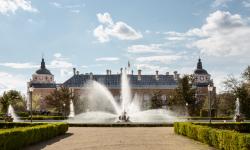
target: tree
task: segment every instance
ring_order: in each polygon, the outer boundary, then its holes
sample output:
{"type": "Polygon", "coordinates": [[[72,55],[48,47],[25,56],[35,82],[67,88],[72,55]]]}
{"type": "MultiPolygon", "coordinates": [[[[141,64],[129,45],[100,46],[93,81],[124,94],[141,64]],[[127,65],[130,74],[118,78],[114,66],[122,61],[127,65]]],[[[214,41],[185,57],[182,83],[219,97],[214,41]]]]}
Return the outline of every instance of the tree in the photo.
{"type": "Polygon", "coordinates": [[[242,76],[245,80],[247,80],[248,83],[250,83],[250,66],[248,66],[243,73],[242,76]]]}
{"type": "Polygon", "coordinates": [[[70,100],[73,100],[73,104],[77,96],[74,96],[71,92],[69,88],[63,86],[55,90],[49,95],[45,97],[45,100],[48,107],[53,109],[57,112],[63,114],[68,115],[70,111],[70,100]]]}
{"type": "Polygon", "coordinates": [[[0,98],[0,102],[2,106],[2,112],[6,113],[8,109],[9,105],[12,105],[15,110],[18,111],[24,111],[25,109],[25,103],[24,99],[20,93],[21,92],[19,92],[15,90],[8,90],[10,91],[5,92],[7,91],[4,92],[2,97],[0,98]]]}
{"type": "Polygon", "coordinates": [[[225,92],[227,93],[222,93],[217,95],[218,105],[218,115],[221,116],[231,116],[235,114],[235,95],[231,94],[233,93],[225,92]]]}
{"type": "Polygon", "coordinates": [[[250,85],[249,80],[250,70],[249,65],[246,70],[244,72],[241,80],[239,80],[232,76],[229,76],[227,80],[224,83],[225,88],[226,86],[227,92],[228,92],[232,93],[235,97],[235,102],[237,97],[238,99],[239,97],[240,105],[240,113],[245,115],[248,118],[250,118],[250,88],[249,90],[250,85]]]}
{"type": "Polygon", "coordinates": [[[173,106],[176,105],[180,107],[180,109],[187,107],[188,114],[191,116],[197,115],[199,114],[199,110],[197,113],[196,103],[194,102],[196,101],[195,96],[195,90],[196,89],[192,88],[192,83],[193,79],[192,76],[188,75],[184,75],[183,78],[179,79],[178,84],[179,82],[177,89],[176,87],[175,92],[174,94],[172,99],[171,97],[169,104],[173,106]]]}
{"type": "Polygon", "coordinates": [[[157,92],[154,92],[152,97],[151,100],[151,109],[163,108],[162,107],[163,105],[161,97],[162,97],[162,95],[160,91],[155,91],[157,92]]]}

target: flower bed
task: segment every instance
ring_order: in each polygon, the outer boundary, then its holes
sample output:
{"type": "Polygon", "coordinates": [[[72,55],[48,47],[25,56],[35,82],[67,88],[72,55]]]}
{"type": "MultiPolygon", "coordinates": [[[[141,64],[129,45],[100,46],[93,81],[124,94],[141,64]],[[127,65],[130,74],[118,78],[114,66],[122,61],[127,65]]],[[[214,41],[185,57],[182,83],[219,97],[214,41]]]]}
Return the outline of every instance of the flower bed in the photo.
{"type": "Polygon", "coordinates": [[[10,150],[19,149],[22,147],[38,142],[42,141],[47,140],[58,135],[62,135],[63,134],[68,130],[68,125],[64,123],[36,123],[32,124],[26,123],[1,123],[1,127],[5,127],[4,128],[0,128],[0,148],[3,150],[10,150]]]}
{"type": "MultiPolygon", "coordinates": [[[[219,149],[228,150],[249,150],[250,148],[250,134],[237,132],[234,128],[234,130],[227,130],[223,129],[216,128],[213,126],[217,126],[216,124],[214,125],[210,125],[202,123],[196,123],[180,122],[176,122],[175,124],[174,122],[174,127],[175,133],[182,135],[187,136],[190,138],[197,140],[215,147],[219,149]]],[[[228,129],[229,125],[231,129],[233,129],[233,126],[238,126],[233,125],[234,123],[230,123],[231,124],[224,123],[226,129],[228,129]]],[[[243,123],[245,127],[250,127],[248,123],[243,123]]],[[[224,125],[222,124],[218,125],[218,126],[222,127],[224,125]]],[[[239,123],[235,123],[235,124],[241,124],[239,123]]]]}

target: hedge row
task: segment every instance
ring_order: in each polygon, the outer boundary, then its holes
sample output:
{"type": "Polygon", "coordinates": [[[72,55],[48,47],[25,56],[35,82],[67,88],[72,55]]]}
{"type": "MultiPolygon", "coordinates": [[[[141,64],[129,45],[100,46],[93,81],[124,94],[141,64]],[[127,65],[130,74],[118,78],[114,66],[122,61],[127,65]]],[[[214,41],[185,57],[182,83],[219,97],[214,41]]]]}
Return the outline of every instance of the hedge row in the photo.
{"type": "Polygon", "coordinates": [[[4,123],[6,122],[1,122],[0,125],[0,129],[7,129],[11,128],[26,127],[30,127],[39,125],[43,125],[45,123],[31,123],[33,124],[29,123],[19,122],[14,122],[13,123],[11,122],[12,123],[8,122],[4,123]]]}
{"type": "MultiPolygon", "coordinates": [[[[67,117],[61,116],[50,116],[36,115],[37,116],[33,116],[32,119],[35,120],[63,120],[67,119],[67,117]]],[[[23,120],[30,120],[31,119],[30,115],[29,117],[21,117],[18,119],[23,120]]],[[[3,117],[0,117],[0,120],[3,120],[3,117]]]]}
{"type": "Polygon", "coordinates": [[[198,125],[202,125],[214,128],[228,130],[232,130],[242,133],[250,133],[250,123],[248,122],[231,122],[227,123],[210,123],[212,124],[208,123],[192,123],[198,125]]]}
{"type": "Polygon", "coordinates": [[[64,134],[68,129],[68,125],[64,123],[44,123],[42,124],[37,124],[34,126],[22,127],[7,129],[0,129],[0,148],[3,150],[16,150],[20,149],[25,146],[38,142],[42,141],[47,140],[58,135],[64,134]]]}
{"type": "Polygon", "coordinates": [[[194,124],[193,123],[183,122],[177,122],[175,123],[174,124],[174,129],[175,133],[182,135],[187,136],[191,138],[202,142],[223,150],[249,150],[250,148],[250,134],[245,134],[234,131],[218,129],[207,126],[194,124]]]}
{"type": "MultiPolygon", "coordinates": [[[[208,120],[211,118],[209,117],[176,117],[179,119],[195,120],[208,120]]],[[[215,120],[233,120],[233,117],[213,117],[210,119],[215,120]]]]}

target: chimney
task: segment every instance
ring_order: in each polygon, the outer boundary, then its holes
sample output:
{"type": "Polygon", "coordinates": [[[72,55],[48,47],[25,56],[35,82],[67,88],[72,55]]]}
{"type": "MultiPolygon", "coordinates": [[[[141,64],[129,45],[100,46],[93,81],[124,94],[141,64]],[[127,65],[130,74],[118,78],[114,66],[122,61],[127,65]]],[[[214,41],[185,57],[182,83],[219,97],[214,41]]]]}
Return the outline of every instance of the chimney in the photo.
{"type": "Polygon", "coordinates": [[[169,72],[166,72],[166,75],[169,75],[169,72]]]}
{"type": "Polygon", "coordinates": [[[76,71],[76,75],[79,75],[79,71],[76,71]]]}
{"type": "Polygon", "coordinates": [[[109,70],[107,69],[106,71],[106,75],[109,75],[109,70]]]}
{"type": "Polygon", "coordinates": [[[139,69],[138,72],[138,80],[141,80],[141,73],[143,71],[139,69]]]}
{"type": "Polygon", "coordinates": [[[110,69],[109,72],[110,76],[112,73],[110,69]]]}
{"type": "Polygon", "coordinates": [[[90,80],[93,80],[93,73],[91,71],[89,75],[90,75],[90,80]]]}
{"type": "Polygon", "coordinates": [[[158,76],[159,71],[157,69],[156,72],[156,77],[155,75],[156,80],[159,80],[159,74],[158,76]]]}
{"type": "Polygon", "coordinates": [[[177,73],[179,72],[175,71],[174,72],[174,79],[177,80],[178,78],[178,74],[177,73]]]}
{"type": "Polygon", "coordinates": [[[73,68],[73,75],[76,75],[76,68],[73,68]]]}
{"type": "Polygon", "coordinates": [[[132,69],[131,73],[133,76],[133,72],[134,72],[132,69]]]}

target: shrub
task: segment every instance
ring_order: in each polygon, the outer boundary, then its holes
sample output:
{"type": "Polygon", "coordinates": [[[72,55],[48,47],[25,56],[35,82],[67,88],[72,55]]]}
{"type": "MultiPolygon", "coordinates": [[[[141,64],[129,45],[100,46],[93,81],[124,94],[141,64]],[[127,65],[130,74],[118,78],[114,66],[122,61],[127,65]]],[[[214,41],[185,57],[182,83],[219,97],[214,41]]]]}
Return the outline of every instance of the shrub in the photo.
{"type": "Polygon", "coordinates": [[[250,133],[250,123],[244,122],[232,122],[228,123],[210,123],[212,124],[208,123],[192,123],[198,125],[202,125],[210,127],[219,129],[232,130],[243,133],[250,133]]]}
{"type": "Polygon", "coordinates": [[[2,150],[13,150],[20,149],[25,146],[41,141],[49,139],[58,135],[64,134],[68,129],[68,125],[64,123],[39,123],[35,124],[23,123],[7,123],[6,126],[11,127],[15,127],[17,128],[1,129],[0,132],[0,146],[2,150]]]}
{"type": "Polygon", "coordinates": [[[250,134],[245,134],[234,131],[226,130],[219,129],[210,127],[208,125],[204,125],[192,123],[185,122],[176,122],[178,123],[174,123],[174,129],[175,133],[182,135],[187,136],[193,139],[206,143],[219,149],[228,150],[249,150],[250,148],[250,134]]]}

